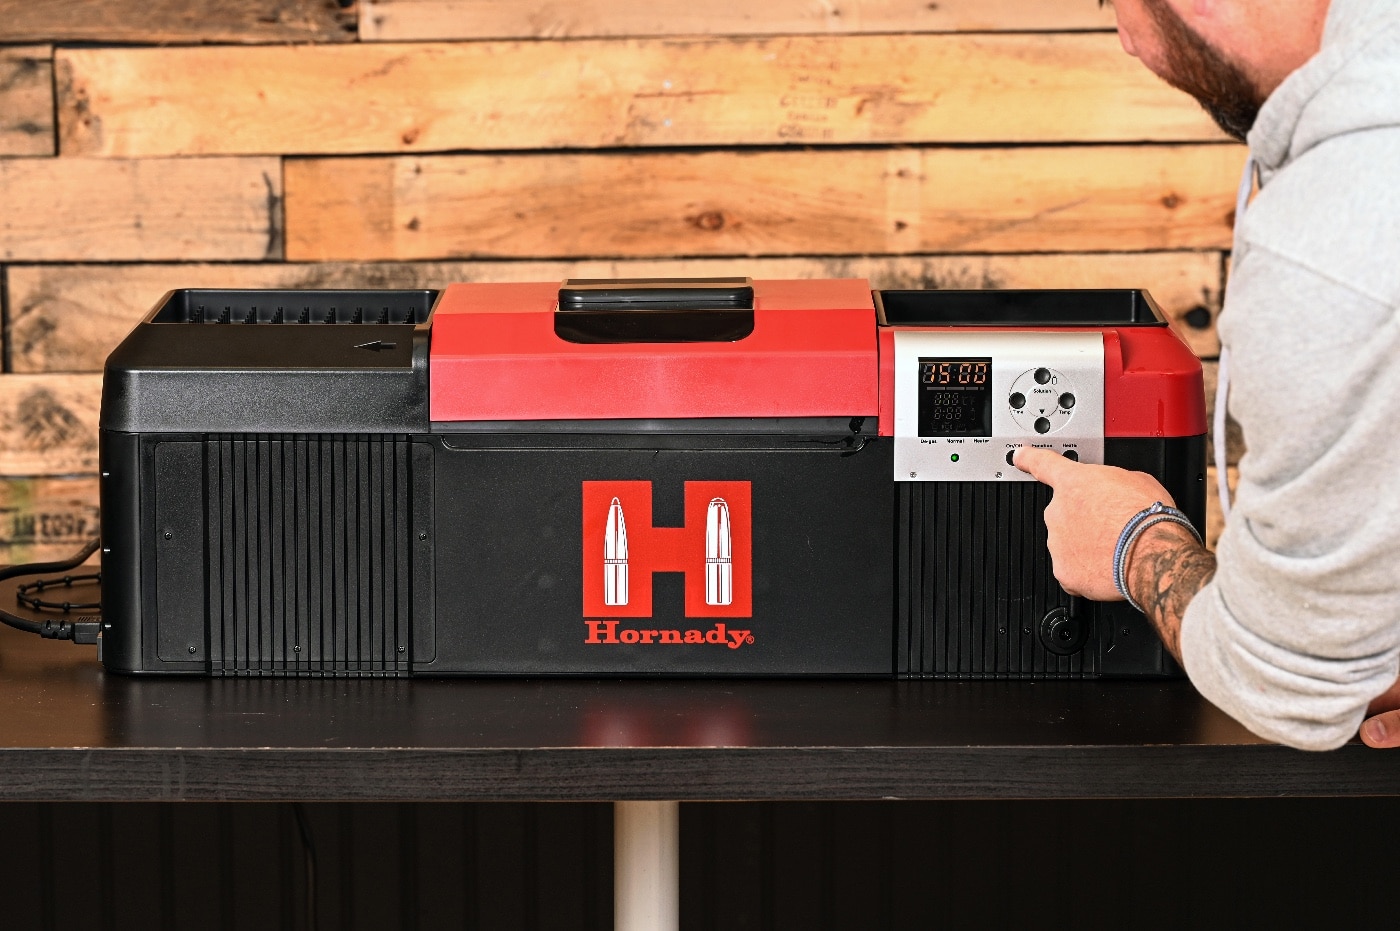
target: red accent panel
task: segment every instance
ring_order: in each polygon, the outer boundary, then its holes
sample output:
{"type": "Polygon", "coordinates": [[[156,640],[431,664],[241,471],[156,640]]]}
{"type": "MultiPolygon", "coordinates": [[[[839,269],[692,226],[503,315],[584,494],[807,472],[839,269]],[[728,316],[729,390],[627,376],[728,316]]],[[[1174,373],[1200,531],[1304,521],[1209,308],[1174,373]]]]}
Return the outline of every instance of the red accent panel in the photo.
{"type": "Polygon", "coordinates": [[[895,420],[894,403],[894,361],[895,357],[894,338],[894,328],[881,326],[878,333],[879,370],[879,399],[878,432],[880,436],[893,436],[895,420]]]}
{"type": "Polygon", "coordinates": [[[825,281],[755,281],[755,332],[734,343],[580,345],[559,339],[552,330],[558,283],[451,285],[434,310],[430,363],[430,408],[432,421],[550,420],[868,416],[876,414],[878,382],[874,308],[868,281],[854,279],[825,281]]]}
{"type": "MultiPolygon", "coordinates": [[[[1128,327],[1103,330],[1105,358],[1105,437],[1184,437],[1206,433],[1203,373],[1200,362],[1178,336],[1167,327],[1128,327]]],[[[892,437],[894,422],[894,327],[882,327],[879,336],[879,434],[892,437]]],[[[1025,328],[1016,332],[1077,330],[1081,328],[1025,328]]],[[[1002,328],[975,328],[980,333],[1002,328]]],[[[937,328],[946,331],[960,328],[937,328]]],[[[935,328],[901,328],[913,330],[935,328]]]]}
{"type": "Polygon", "coordinates": [[[1174,437],[1195,436],[1206,432],[1206,423],[1203,376],[1200,361],[1174,332],[1164,327],[1143,327],[1104,331],[1106,396],[1105,402],[1105,436],[1128,437],[1174,437]]]}
{"type": "Polygon", "coordinates": [[[750,482],[693,481],[685,483],[685,527],[659,528],[652,526],[652,483],[647,481],[584,481],[583,486],[583,617],[635,618],[652,617],[652,574],[658,572],[683,572],[686,618],[752,617],[752,495],[750,482]],[[728,506],[732,573],[732,602],[727,605],[706,605],[706,523],[708,506],[713,498],[722,498],[728,506]],[[617,499],[625,518],[628,580],[626,605],[606,605],[604,595],[605,553],[604,541],[612,500],[617,499]]]}

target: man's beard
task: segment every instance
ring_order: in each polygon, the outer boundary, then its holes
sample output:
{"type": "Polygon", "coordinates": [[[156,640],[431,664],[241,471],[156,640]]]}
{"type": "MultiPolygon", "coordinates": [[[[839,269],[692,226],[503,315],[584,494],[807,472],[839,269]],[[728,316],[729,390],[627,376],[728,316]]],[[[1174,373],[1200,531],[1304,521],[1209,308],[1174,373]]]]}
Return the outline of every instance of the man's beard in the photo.
{"type": "Polygon", "coordinates": [[[1171,85],[1195,98],[1225,133],[1244,142],[1255,122],[1262,104],[1257,91],[1240,68],[1226,59],[1194,32],[1164,0],[1148,0],[1145,4],[1159,28],[1165,49],[1168,74],[1161,76],[1171,85]]]}

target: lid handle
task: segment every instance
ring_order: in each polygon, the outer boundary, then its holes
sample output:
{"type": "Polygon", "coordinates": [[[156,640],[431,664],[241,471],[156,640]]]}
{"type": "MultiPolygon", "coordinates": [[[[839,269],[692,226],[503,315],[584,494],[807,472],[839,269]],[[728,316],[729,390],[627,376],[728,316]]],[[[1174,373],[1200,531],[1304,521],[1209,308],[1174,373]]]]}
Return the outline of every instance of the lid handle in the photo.
{"type": "Polygon", "coordinates": [[[557,336],[575,343],[734,342],[751,334],[754,326],[754,291],[749,277],[712,278],[567,279],[561,286],[554,321],[557,336]]]}

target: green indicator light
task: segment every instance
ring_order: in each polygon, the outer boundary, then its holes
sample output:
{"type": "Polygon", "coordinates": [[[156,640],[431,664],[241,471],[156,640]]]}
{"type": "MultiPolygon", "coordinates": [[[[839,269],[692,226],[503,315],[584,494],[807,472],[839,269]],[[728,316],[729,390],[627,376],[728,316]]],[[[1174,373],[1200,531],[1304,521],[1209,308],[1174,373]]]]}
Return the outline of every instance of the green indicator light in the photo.
{"type": "Polygon", "coordinates": [[[955,463],[961,460],[959,454],[954,453],[950,456],[951,461],[955,463]]]}

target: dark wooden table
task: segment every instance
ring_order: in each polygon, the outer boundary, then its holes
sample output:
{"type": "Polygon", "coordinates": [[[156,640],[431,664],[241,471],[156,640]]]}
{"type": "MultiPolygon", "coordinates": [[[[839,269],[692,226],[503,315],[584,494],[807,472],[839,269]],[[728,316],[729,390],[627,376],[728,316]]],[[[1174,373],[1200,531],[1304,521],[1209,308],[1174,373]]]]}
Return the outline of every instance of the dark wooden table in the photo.
{"type": "MultiPolygon", "coordinates": [[[[1062,682],[635,680],[144,679],[105,674],[93,649],[0,628],[0,801],[614,801],[614,918],[617,929],[679,928],[679,801],[1256,797],[1400,795],[1400,756],[1351,744],[1333,753],[1309,754],[1261,742],[1198,696],[1187,682],[1062,682]]],[[[0,600],[13,605],[12,583],[0,583],[0,600]]]]}
{"type": "Polygon", "coordinates": [[[1352,744],[1330,754],[1309,754],[1262,743],[1199,697],[1186,682],[391,680],[138,679],[106,674],[93,649],[0,630],[0,800],[398,800],[763,800],[1094,798],[1400,795],[1400,757],[1352,744]]]}

